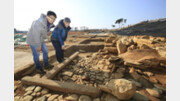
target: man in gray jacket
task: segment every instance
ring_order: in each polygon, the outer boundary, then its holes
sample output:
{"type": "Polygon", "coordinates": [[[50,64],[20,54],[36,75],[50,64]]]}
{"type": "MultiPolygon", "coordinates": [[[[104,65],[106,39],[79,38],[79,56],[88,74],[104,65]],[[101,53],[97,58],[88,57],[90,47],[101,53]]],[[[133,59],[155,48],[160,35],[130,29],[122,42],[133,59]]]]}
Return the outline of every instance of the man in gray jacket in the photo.
{"type": "Polygon", "coordinates": [[[56,15],[53,11],[49,11],[48,10],[47,15],[41,14],[40,18],[32,23],[30,30],[28,31],[26,40],[27,42],[30,46],[32,51],[33,57],[34,62],[36,66],[36,71],[39,73],[44,74],[46,73],[43,69],[40,63],[39,59],[40,51],[44,52],[43,53],[43,58],[44,68],[46,69],[51,68],[54,66],[50,64],[49,65],[48,58],[48,51],[45,43],[44,42],[44,38],[45,40],[48,33],[51,30],[49,29],[55,26],[53,24],[57,16],[56,15]]]}

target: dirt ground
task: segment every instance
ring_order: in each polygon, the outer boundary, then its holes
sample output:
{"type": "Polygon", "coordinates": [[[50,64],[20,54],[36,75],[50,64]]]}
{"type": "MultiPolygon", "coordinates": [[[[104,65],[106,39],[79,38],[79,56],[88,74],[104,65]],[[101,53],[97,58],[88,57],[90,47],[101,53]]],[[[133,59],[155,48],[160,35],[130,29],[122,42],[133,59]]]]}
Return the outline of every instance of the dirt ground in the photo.
{"type": "MultiPolygon", "coordinates": [[[[33,57],[31,53],[30,52],[16,51],[14,53],[14,68],[22,67],[32,62],[33,62],[33,57]]],[[[41,57],[40,56],[40,58],[41,58],[41,57]]]]}

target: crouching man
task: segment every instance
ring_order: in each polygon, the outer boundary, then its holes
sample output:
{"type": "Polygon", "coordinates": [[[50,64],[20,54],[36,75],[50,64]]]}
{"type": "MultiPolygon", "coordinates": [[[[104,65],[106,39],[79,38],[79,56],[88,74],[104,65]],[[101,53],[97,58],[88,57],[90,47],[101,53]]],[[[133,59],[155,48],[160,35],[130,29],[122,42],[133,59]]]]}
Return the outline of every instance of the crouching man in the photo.
{"type": "Polygon", "coordinates": [[[47,14],[48,15],[41,14],[40,18],[32,23],[30,30],[28,31],[26,40],[27,42],[30,46],[32,51],[33,57],[34,62],[36,66],[36,71],[41,74],[45,74],[46,72],[43,70],[45,69],[51,68],[54,66],[52,65],[48,62],[48,51],[46,45],[44,41],[45,38],[46,40],[46,37],[51,28],[54,26],[53,24],[56,18],[56,14],[52,11],[48,11],[47,14]],[[43,55],[43,63],[45,65],[42,67],[39,60],[40,51],[42,51],[43,55]],[[43,68],[44,66],[44,69],[43,68]]]}
{"type": "Polygon", "coordinates": [[[65,47],[64,44],[64,40],[65,42],[68,35],[69,30],[70,32],[71,27],[69,26],[71,22],[69,18],[68,19],[67,17],[59,21],[58,25],[57,25],[53,31],[51,38],[51,41],[55,49],[56,57],[58,62],[61,63],[64,59],[64,51],[65,47]]]}

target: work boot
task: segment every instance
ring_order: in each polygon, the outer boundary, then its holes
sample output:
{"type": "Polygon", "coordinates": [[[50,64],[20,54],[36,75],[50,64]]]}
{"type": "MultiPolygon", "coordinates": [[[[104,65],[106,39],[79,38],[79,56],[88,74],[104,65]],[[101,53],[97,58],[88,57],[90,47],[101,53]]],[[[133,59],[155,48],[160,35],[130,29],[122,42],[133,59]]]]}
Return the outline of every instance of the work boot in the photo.
{"type": "Polygon", "coordinates": [[[46,73],[42,68],[40,69],[36,69],[36,72],[42,74],[46,74],[46,73]]]}
{"type": "Polygon", "coordinates": [[[46,66],[44,66],[44,69],[52,69],[54,66],[55,65],[49,64],[46,66]]]}

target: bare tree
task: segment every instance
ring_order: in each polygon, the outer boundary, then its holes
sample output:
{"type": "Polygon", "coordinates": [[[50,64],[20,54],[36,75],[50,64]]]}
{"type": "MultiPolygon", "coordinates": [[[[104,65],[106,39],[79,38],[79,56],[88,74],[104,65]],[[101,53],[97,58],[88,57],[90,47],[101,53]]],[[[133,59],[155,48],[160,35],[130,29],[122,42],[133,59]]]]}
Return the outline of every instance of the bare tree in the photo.
{"type": "Polygon", "coordinates": [[[75,27],[75,31],[79,30],[78,29],[78,27],[75,27]]]}

